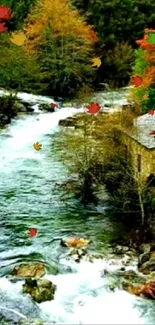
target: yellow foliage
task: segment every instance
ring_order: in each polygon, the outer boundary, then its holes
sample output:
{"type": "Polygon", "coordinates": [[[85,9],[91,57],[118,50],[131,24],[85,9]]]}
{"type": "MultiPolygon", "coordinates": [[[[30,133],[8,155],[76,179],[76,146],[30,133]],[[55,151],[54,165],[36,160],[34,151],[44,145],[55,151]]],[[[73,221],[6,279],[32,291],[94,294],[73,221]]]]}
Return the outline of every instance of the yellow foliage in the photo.
{"type": "Polygon", "coordinates": [[[30,52],[35,51],[41,40],[46,32],[47,28],[52,32],[54,36],[65,36],[77,38],[85,40],[86,46],[93,43],[97,40],[95,33],[93,31],[91,26],[86,25],[86,24],[79,15],[78,10],[71,10],[67,0],[40,0],[36,5],[30,13],[25,23],[26,24],[25,28],[28,40],[26,48],[30,52]]]}

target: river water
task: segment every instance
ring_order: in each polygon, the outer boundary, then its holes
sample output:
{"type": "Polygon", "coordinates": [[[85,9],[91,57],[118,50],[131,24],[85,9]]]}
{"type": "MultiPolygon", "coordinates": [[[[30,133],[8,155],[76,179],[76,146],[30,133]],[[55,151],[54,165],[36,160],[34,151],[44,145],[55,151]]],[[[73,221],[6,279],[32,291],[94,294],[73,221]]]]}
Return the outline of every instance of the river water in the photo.
{"type": "MultiPolygon", "coordinates": [[[[74,199],[62,201],[60,193],[56,188],[56,184],[61,184],[67,177],[67,171],[55,155],[52,136],[59,128],[58,121],[74,114],[78,111],[73,108],[63,108],[53,113],[39,112],[37,101],[51,102],[50,98],[19,94],[19,96],[33,101],[35,109],[34,113],[28,115],[24,114],[13,120],[11,124],[0,132],[0,268],[0,312],[11,320],[11,324],[15,324],[18,319],[41,318],[47,325],[54,324],[155,324],[154,303],[134,296],[120,289],[112,293],[108,288],[108,280],[100,275],[104,268],[112,271],[121,267],[121,260],[115,259],[112,264],[107,258],[111,242],[120,240],[120,235],[125,236],[125,231],[121,224],[110,217],[106,206],[99,207],[91,206],[85,208],[74,199]],[[63,266],[59,274],[54,276],[49,273],[45,278],[50,279],[57,285],[57,289],[54,300],[38,304],[33,303],[30,297],[21,293],[23,281],[12,282],[7,278],[7,274],[17,264],[28,261],[35,261],[50,264],[53,260],[63,266]],[[65,258],[66,249],[61,247],[59,241],[49,242],[54,238],[70,237],[79,236],[89,238],[93,241],[89,248],[93,251],[105,253],[105,259],[99,259],[91,263],[86,260],[78,264],[65,258]],[[28,234],[28,229],[33,227],[38,229],[37,236],[30,238],[28,234]],[[42,144],[42,149],[38,152],[33,149],[33,143],[38,141],[42,144]]],[[[111,99],[117,103],[124,100],[125,93],[112,93],[111,99]]],[[[107,105],[110,94],[104,94],[102,99],[107,105]]],[[[136,266],[128,266],[129,270],[136,266]]]]}

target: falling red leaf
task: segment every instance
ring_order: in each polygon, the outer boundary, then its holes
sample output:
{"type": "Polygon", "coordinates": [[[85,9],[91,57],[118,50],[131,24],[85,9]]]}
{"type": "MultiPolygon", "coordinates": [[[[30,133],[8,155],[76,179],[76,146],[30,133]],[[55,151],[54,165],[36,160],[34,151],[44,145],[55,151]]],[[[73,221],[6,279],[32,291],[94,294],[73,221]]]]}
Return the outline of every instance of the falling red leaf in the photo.
{"type": "Polygon", "coordinates": [[[89,106],[87,106],[85,107],[89,110],[87,112],[92,114],[96,114],[98,112],[100,112],[98,111],[102,108],[101,107],[98,103],[91,102],[89,106]]]}
{"type": "Polygon", "coordinates": [[[3,23],[0,23],[0,33],[2,33],[8,30],[7,26],[6,28],[4,21],[3,23]]]}
{"type": "Polygon", "coordinates": [[[154,110],[152,109],[148,111],[149,116],[150,115],[154,115],[154,110]]]}
{"type": "Polygon", "coordinates": [[[37,229],[33,228],[30,228],[28,234],[30,237],[36,236],[37,232],[37,229]]]}
{"type": "Polygon", "coordinates": [[[154,130],[150,132],[149,135],[155,135],[155,130],[154,130]]]}
{"type": "Polygon", "coordinates": [[[142,85],[142,77],[140,76],[135,76],[133,77],[132,78],[132,84],[137,88],[142,85]]]}
{"type": "Polygon", "coordinates": [[[11,17],[11,10],[6,6],[0,6],[0,21],[8,21],[11,17]]]}
{"type": "Polygon", "coordinates": [[[54,103],[52,103],[49,105],[53,108],[58,107],[58,105],[54,103]]]}

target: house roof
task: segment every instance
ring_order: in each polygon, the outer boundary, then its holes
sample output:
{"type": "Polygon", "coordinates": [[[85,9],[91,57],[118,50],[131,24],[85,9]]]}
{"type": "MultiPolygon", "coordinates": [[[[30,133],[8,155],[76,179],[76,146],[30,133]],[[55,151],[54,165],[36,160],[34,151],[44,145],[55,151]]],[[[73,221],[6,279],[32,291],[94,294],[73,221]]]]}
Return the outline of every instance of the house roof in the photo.
{"type": "Polygon", "coordinates": [[[128,132],[124,132],[132,138],[134,139],[142,145],[149,149],[155,149],[155,140],[154,135],[150,135],[149,133],[154,130],[155,130],[155,114],[153,115],[145,114],[141,116],[138,116],[140,117],[134,119],[133,128],[134,129],[128,132]]]}

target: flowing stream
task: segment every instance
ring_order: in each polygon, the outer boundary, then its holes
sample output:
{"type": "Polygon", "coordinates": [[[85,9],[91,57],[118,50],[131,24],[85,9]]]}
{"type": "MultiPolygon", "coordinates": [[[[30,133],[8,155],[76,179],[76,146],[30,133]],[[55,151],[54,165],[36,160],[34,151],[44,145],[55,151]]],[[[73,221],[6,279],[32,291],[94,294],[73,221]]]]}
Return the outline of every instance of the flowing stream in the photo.
{"type": "MultiPolygon", "coordinates": [[[[11,319],[11,324],[16,324],[20,318],[41,318],[47,325],[54,324],[155,324],[154,303],[145,299],[138,298],[118,288],[112,293],[108,288],[108,279],[100,275],[104,268],[113,271],[121,267],[121,260],[116,258],[112,261],[108,259],[111,243],[117,241],[126,234],[122,224],[111,218],[108,213],[107,207],[98,207],[90,206],[85,208],[74,199],[67,201],[61,199],[60,193],[55,186],[67,179],[67,170],[58,160],[54,152],[52,135],[59,129],[59,120],[75,114],[78,109],[65,107],[53,113],[40,112],[38,108],[38,101],[48,102],[52,100],[45,97],[33,96],[25,94],[18,95],[27,98],[34,103],[35,112],[28,115],[24,114],[13,120],[11,124],[0,132],[0,268],[0,312],[11,319]],[[54,259],[62,268],[58,275],[47,274],[45,278],[52,280],[57,286],[54,300],[38,304],[34,303],[28,295],[23,295],[21,290],[23,281],[12,282],[6,277],[10,270],[17,264],[28,261],[35,261],[50,264],[54,259]],[[95,252],[102,252],[106,255],[104,260],[98,259],[91,263],[85,260],[78,264],[65,258],[66,249],[60,246],[60,241],[49,242],[54,238],[79,236],[92,239],[91,250],[95,252]],[[28,229],[33,227],[38,229],[37,236],[30,238],[28,234],[28,229]],[[33,143],[38,141],[42,144],[42,150],[38,151],[33,150],[33,143]]],[[[111,100],[119,103],[124,93],[114,93],[111,100]]],[[[109,93],[102,99],[107,105],[109,93]]],[[[134,263],[126,269],[135,269],[134,263]]]]}

